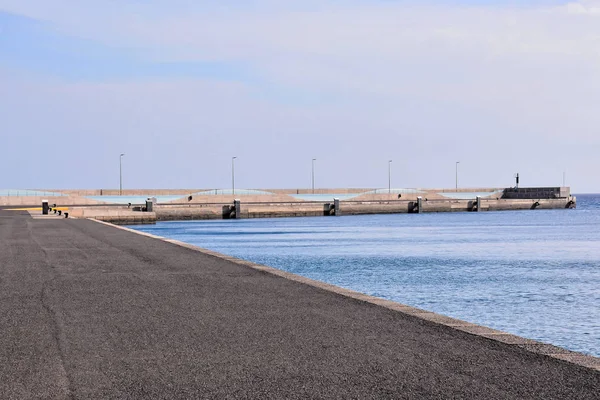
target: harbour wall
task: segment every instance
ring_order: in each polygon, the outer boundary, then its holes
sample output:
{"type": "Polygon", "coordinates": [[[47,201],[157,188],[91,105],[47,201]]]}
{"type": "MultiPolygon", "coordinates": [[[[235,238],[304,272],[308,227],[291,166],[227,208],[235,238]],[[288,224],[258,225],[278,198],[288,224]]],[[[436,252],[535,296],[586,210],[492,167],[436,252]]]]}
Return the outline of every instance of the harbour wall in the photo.
{"type": "Polygon", "coordinates": [[[320,200],[306,201],[281,192],[270,191],[263,195],[257,194],[240,194],[190,195],[174,200],[163,202],[152,202],[150,206],[135,204],[108,204],[79,195],[62,193],[62,196],[51,196],[44,198],[37,196],[16,196],[0,197],[0,207],[40,207],[42,200],[48,200],[51,206],[68,207],[68,213],[70,218],[90,218],[118,224],[134,224],[153,223],[158,221],[291,217],[356,215],[367,214],[426,213],[437,212],[471,212],[516,210],[563,209],[576,207],[576,198],[570,195],[570,188],[514,188],[498,189],[482,188],[457,190],[441,189],[420,189],[404,190],[400,193],[381,193],[381,191],[369,191],[344,199],[334,199],[335,194],[341,195],[342,189],[327,189],[338,193],[321,193],[324,195],[331,194],[331,200],[322,195],[320,200]]]}
{"type": "Polygon", "coordinates": [[[133,211],[129,208],[71,208],[70,216],[77,218],[90,218],[118,224],[145,224],[166,221],[267,218],[288,217],[313,217],[322,216],[329,217],[346,215],[436,213],[441,212],[477,212],[515,210],[565,209],[575,207],[576,197],[571,197],[570,200],[565,199],[511,200],[507,199],[491,200],[480,200],[479,208],[476,200],[453,200],[449,201],[431,200],[421,200],[419,207],[419,201],[350,201],[335,203],[300,203],[296,202],[286,203],[245,203],[190,205],[162,205],[154,206],[152,212],[138,211],[133,211]]]}
{"type": "Polygon", "coordinates": [[[439,200],[421,199],[420,208],[418,200],[341,201],[339,201],[337,210],[334,202],[317,203],[313,202],[267,203],[245,203],[240,201],[239,210],[235,210],[235,204],[209,204],[199,207],[182,205],[160,206],[155,207],[156,218],[160,221],[175,220],[189,220],[254,218],[329,216],[376,214],[423,213],[440,212],[473,212],[514,210],[559,209],[574,208],[576,204],[576,197],[570,197],[565,199],[480,199],[479,210],[477,200],[439,200]]]}
{"type": "Polygon", "coordinates": [[[133,211],[128,208],[109,208],[97,207],[91,208],[77,207],[69,209],[69,217],[83,219],[93,219],[120,225],[149,224],[156,223],[157,217],[155,212],[145,212],[133,211]]]}

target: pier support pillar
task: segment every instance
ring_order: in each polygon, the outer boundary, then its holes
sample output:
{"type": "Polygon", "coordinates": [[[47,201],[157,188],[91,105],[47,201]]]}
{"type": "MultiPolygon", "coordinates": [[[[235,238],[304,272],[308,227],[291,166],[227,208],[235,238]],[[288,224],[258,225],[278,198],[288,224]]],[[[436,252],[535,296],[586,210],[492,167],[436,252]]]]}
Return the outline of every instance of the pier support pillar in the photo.
{"type": "Polygon", "coordinates": [[[241,202],[239,199],[235,199],[234,201],[233,218],[236,219],[240,219],[241,217],[241,202]]]}
{"type": "Polygon", "coordinates": [[[334,198],[334,214],[335,216],[339,216],[341,215],[340,204],[340,200],[336,198],[334,198]]]}
{"type": "Polygon", "coordinates": [[[417,204],[416,213],[421,213],[423,212],[422,205],[422,198],[423,197],[419,196],[417,198],[417,204]]]}
{"type": "Polygon", "coordinates": [[[157,202],[156,198],[152,197],[154,198],[147,198],[146,203],[146,209],[145,211],[149,212],[153,212],[153,208],[155,203],[157,202]]]}
{"type": "Polygon", "coordinates": [[[480,212],[481,210],[481,196],[477,196],[476,199],[476,206],[477,210],[475,211],[480,212]]]}

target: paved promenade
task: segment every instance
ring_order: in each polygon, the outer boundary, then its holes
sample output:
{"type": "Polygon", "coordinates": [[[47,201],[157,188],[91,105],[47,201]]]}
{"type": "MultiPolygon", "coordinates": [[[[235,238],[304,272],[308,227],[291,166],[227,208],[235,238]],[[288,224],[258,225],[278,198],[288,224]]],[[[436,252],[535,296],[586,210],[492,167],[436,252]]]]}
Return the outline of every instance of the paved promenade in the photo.
{"type": "Polygon", "coordinates": [[[425,321],[407,315],[259,271],[178,246],[86,220],[36,220],[14,211],[0,211],[0,392],[2,399],[51,398],[277,398],[364,398],[599,399],[600,373],[425,321]]]}

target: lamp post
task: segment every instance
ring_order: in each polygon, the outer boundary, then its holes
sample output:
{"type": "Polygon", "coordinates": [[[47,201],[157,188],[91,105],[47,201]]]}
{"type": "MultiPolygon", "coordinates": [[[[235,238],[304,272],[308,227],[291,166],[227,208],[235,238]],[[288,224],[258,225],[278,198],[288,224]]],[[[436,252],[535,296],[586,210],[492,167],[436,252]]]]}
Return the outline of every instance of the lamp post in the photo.
{"type": "Polygon", "coordinates": [[[389,160],[388,163],[388,192],[390,195],[391,191],[391,168],[392,160],[389,160]]]}
{"type": "Polygon", "coordinates": [[[314,181],[315,183],[315,164],[316,158],[313,158],[312,161],[312,181],[311,179],[312,185],[312,194],[314,194],[315,186],[314,181]]]}
{"type": "Polygon", "coordinates": [[[233,158],[232,156],[232,194],[235,195],[235,159],[238,158],[234,156],[233,158]]]}
{"type": "Polygon", "coordinates": [[[460,162],[461,161],[457,161],[455,165],[455,188],[458,189],[458,166],[460,162]]]}
{"type": "Polygon", "coordinates": [[[122,159],[125,154],[123,153],[121,153],[120,156],[120,186],[119,195],[122,195],[122,159]]]}

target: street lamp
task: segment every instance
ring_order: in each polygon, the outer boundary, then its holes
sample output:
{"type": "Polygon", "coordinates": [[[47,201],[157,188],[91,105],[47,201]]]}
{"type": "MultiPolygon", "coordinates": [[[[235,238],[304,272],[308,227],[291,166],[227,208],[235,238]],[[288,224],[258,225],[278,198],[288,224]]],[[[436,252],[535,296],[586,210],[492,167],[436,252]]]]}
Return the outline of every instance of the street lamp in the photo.
{"type": "Polygon", "coordinates": [[[125,154],[123,153],[121,153],[120,156],[120,187],[119,194],[122,195],[122,159],[125,154]]]}
{"type": "Polygon", "coordinates": [[[314,194],[315,186],[314,181],[315,183],[315,164],[316,158],[313,158],[312,161],[312,194],[314,194]]]}
{"type": "Polygon", "coordinates": [[[234,196],[235,194],[235,165],[234,161],[237,157],[233,156],[235,157],[232,157],[232,192],[234,196]]]}
{"type": "Polygon", "coordinates": [[[457,161],[455,167],[455,175],[456,191],[458,188],[458,166],[460,162],[461,161],[457,161]]]}
{"type": "Polygon", "coordinates": [[[391,168],[392,160],[389,160],[388,163],[388,193],[391,193],[391,168]]]}

